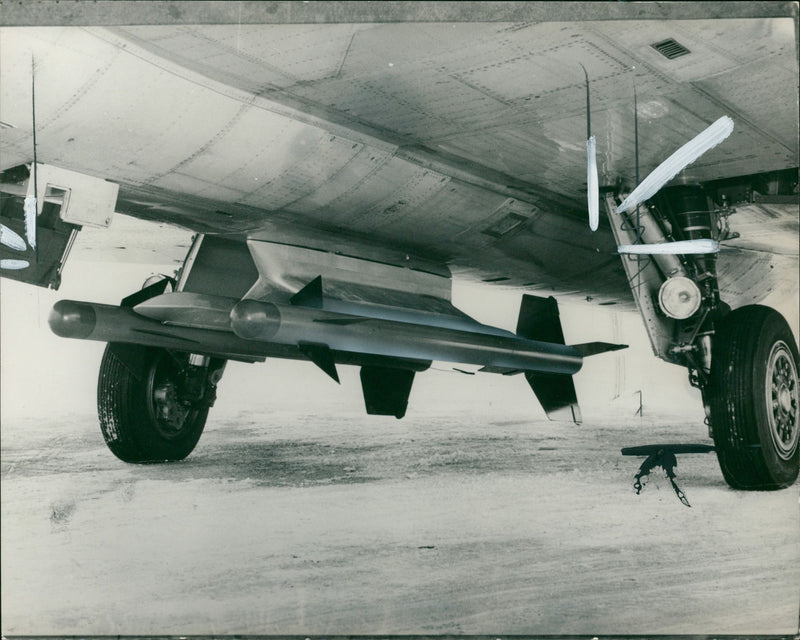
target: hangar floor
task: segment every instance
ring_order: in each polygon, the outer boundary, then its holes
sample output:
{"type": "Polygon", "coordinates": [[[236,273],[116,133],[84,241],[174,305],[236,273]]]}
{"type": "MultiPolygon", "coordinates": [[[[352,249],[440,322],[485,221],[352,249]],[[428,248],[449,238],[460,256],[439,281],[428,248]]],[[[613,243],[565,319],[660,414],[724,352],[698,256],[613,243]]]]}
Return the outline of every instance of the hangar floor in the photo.
{"type": "Polygon", "coordinates": [[[682,506],[661,470],[654,471],[640,496],[631,487],[640,459],[620,456],[620,447],[659,442],[708,442],[698,425],[663,421],[656,426],[637,418],[602,424],[587,422],[577,428],[512,416],[464,415],[378,420],[355,414],[325,417],[292,413],[211,419],[193,456],[171,466],[121,464],[106,450],[92,415],[48,421],[6,420],[2,427],[2,602],[4,634],[487,634],[791,634],[797,632],[800,574],[798,486],[779,492],[746,494],[726,487],[713,454],[679,456],[677,479],[693,507],[682,506]]]}

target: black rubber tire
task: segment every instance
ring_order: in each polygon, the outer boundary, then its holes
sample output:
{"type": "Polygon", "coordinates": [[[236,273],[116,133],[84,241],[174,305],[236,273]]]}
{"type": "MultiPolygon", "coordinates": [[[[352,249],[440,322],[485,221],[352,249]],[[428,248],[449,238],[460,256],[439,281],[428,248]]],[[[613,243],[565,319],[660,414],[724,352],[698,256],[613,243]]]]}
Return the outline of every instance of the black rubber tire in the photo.
{"type": "Polygon", "coordinates": [[[791,330],[783,316],[775,310],[758,305],[737,308],[716,324],[713,344],[710,389],[711,423],[717,456],[724,478],[732,488],[747,490],[770,490],[788,487],[797,479],[800,466],[800,448],[798,444],[798,350],[791,330]]]}
{"type": "Polygon", "coordinates": [[[102,358],[98,382],[98,415],[103,436],[108,447],[115,456],[124,462],[137,463],[164,462],[182,460],[192,452],[202,434],[210,407],[191,408],[179,426],[167,426],[155,416],[153,397],[153,380],[168,377],[175,365],[171,355],[162,349],[131,345],[125,347],[136,351],[143,365],[137,376],[117,355],[109,343],[102,358]]]}

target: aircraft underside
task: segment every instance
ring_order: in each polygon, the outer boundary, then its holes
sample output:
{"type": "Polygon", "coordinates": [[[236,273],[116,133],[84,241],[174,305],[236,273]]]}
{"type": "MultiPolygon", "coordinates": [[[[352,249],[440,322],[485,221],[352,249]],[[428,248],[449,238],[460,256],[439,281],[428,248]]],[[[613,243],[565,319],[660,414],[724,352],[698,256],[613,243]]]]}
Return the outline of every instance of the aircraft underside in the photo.
{"type": "MultiPolygon", "coordinates": [[[[49,325],[59,336],[108,342],[98,381],[98,410],[103,435],[112,452],[126,462],[168,461],[186,458],[199,440],[227,360],[254,362],[270,358],[308,359],[338,383],[337,365],[358,365],[367,413],[404,417],[415,377],[435,360],[479,366],[481,372],[505,375],[523,374],[550,419],[582,421],[572,377],[581,367],[583,358],[626,347],[599,341],[566,346],[555,298],[524,294],[515,333],[480,324],[451,304],[451,276],[446,266],[386,249],[365,260],[369,248],[350,245],[355,255],[271,241],[256,234],[250,237],[197,234],[176,277],[156,278],[115,306],[65,300],[55,304],[49,325]]],[[[720,294],[716,254],[621,255],[633,298],[648,330],[654,352],[661,359],[686,368],[692,384],[701,390],[723,475],[732,486],[746,490],[789,486],[798,474],[798,358],[795,340],[785,319],[774,309],[748,303],[733,310],[720,294]]],[[[622,194],[606,191],[603,201],[617,243],[647,245],[700,239],[722,241],[734,236],[728,221],[745,179],[714,185],[673,186],[662,190],[638,216],[615,213],[622,194]]],[[[69,204],[51,197],[38,234],[55,245],[41,244],[42,256],[56,256],[48,271],[30,272],[53,286],[79,225],[70,226],[57,214],[69,204]]],[[[752,178],[749,185],[771,184],[772,194],[756,194],[761,206],[786,207],[790,173],[752,178]]],[[[25,234],[22,196],[11,196],[7,185],[2,216],[19,238],[25,234]]],[[[4,176],[22,176],[17,192],[28,186],[22,169],[4,176]]]]}
{"type": "MultiPolygon", "coordinates": [[[[298,81],[297,94],[239,86],[244,77],[202,72],[148,30],[80,34],[72,47],[84,57],[108,55],[109,64],[44,106],[52,112],[39,136],[41,157],[28,152],[28,130],[12,131],[11,158],[0,176],[3,276],[57,289],[74,238],[83,226],[107,227],[114,212],[183,225],[197,233],[177,274],[150,280],[115,306],[66,299],[54,305],[49,326],[61,337],[108,342],[98,379],[98,412],[103,436],[112,453],[125,462],[170,462],[188,457],[200,438],[228,360],[256,362],[271,358],[307,360],[338,382],[338,366],[359,366],[366,412],[402,418],[409,410],[410,391],[434,360],[472,366],[489,375],[523,375],[550,419],[582,421],[573,378],[586,358],[626,347],[598,341],[566,345],[555,295],[639,311],[656,357],[686,369],[691,384],[700,390],[723,476],[733,488],[757,490],[787,487],[796,480],[800,466],[798,348],[790,326],[780,312],[760,304],[797,265],[798,169],[792,146],[741,107],[746,135],[736,139],[737,158],[711,162],[694,177],[679,172],[714,145],[700,150],[634,205],[627,204],[645,182],[632,182],[631,163],[611,165],[618,147],[611,143],[598,185],[593,134],[564,142],[572,126],[564,125],[556,145],[552,125],[526,122],[535,149],[546,148],[546,158],[518,168],[518,179],[499,170],[527,156],[483,158],[479,143],[459,155],[458,127],[440,117],[453,141],[433,149],[334,109],[292,102],[306,86],[298,81]],[[86,95],[99,111],[108,69],[117,64],[120,72],[150,78],[165,111],[175,101],[187,115],[206,96],[230,120],[206,139],[164,149],[163,169],[142,169],[145,156],[158,156],[159,131],[109,149],[107,180],[99,178],[105,160],[77,133],[68,138],[52,124],[64,117],[64,131],[95,131],[71,110],[86,95]],[[515,333],[482,324],[452,305],[451,288],[453,275],[516,287],[524,291],[515,333]],[[771,147],[758,167],[741,159],[757,133],[771,147]],[[547,167],[547,157],[557,166],[585,163],[583,144],[589,161],[578,180],[547,167]],[[255,148],[256,165],[242,151],[252,130],[270,143],[255,148]],[[576,183],[588,192],[590,230],[580,200],[564,184],[576,183]],[[85,154],[68,169],[59,167],[75,147],[85,154]],[[255,187],[261,171],[275,174],[255,187]],[[748,165],[750,172],[717,170],[748,165]]],[[[515,73],[494,83],[485,67],[455,73],[463,48],[436,65],[426,57],[425,74],[453,78],[508,107],[487,109],[481,135],[503,116],[515,128],[539,96],[501,96],[516,88],[516,66],[552,57],[548,48],[507,61],[515,73]]],[[[559,103],[583,120],[583,84],[553,76],[539,111],[557,117],[559,103]]],[[[681,126],[657,125],[674,137],[717,114],[719,101],[678,73],[673,86],[690,87],[704,117],[682,115],[681,126]]],[[[642,105],[654,120],[679,107],[677,98],[642,105]]],[[[358,39],[354,30],[338,71],[351,55],[365,75],[372,67],[349,46],[358,39]]],[[[655,166],[672,138],[653,136],[649,153],[655,166]]],[[[606,122],[639,110],[615,107],[605,88],[606,122]]],[[[43,59],[57,59],[57,40],[37,36],[43,59]]],[[[615,56],[599,59],[616,77],[629,71],[615,56]]],[[[654,72],[647,88],[654,94],[671,76],[654,72]]],[[[594,26],[582,36],[616,51],[594,26]]],[[[128,114],[143,131],[150,122],[133,107],[128,114]]],[[[375,86],[355,73],[352,85],[373,92],[375,86]]],[[[508,51],[516,51],[522,36],[508,35],[508,51]]],[[[588,49],[576,41],[576,66],[588,49]]],[[[12,113],[25,114],[26,104],[14,103],[12,113]]],[[[17,89],[30,78],[16,71],[17,89]]],[[[125,115],[102,123],[111,130],[125,115]]],[[[491,53],[491,32],[481,46],[491,53]]],[[[336,73],[319,82],[339,83],[336,73]]],[[[708,69],[709,84],[721,70],[708,69]]],[[[200,136],[191,125],[184,135],[200,136]]],[[[635,144],[637,181],[639,138],[635,144]]]]}

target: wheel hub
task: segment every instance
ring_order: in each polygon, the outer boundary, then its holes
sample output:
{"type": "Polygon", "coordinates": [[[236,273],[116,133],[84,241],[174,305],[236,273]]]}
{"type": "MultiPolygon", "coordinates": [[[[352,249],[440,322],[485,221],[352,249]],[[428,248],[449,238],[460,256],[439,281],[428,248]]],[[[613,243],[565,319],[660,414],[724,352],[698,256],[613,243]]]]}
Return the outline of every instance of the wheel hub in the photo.
{"type": "Polygon", "coordinates": [[[788,387],[784,386],[780,390],[778,395],[779,397],[779,401],[782,411],[788,413],[791,409],[791,394],[788,387]]]}
{"type": "Polygon", "coordinates": [[[154,402],[158,421],[171,430],[178,431],[182,427],[188,413],[188,408],[180,401],[175,383],[170,382],[166,382],[154,390],[154,402]]]}
{"type": "Polygon", "coordinates": [[[193,406],[182,395],[178,383],[179,373],[166,358],[162,358],[156,361],[151,371],[149,383],[150,393],[150,410],[156,427],[164,438],[173,439],[181,435],[182,431],[189,423],[188,419],[193,406]]]}
{"type": "Polygon", "coordinates": [[[783,460],[789,460],[795,453],[798,441],[798,376],[796,366],[791,353],[784,341],[778,341],[773,347],[768,360],[767,373],[767,397],[772,401],[768,411],[770,427],[770,432],[778,454],[783,460]]]}

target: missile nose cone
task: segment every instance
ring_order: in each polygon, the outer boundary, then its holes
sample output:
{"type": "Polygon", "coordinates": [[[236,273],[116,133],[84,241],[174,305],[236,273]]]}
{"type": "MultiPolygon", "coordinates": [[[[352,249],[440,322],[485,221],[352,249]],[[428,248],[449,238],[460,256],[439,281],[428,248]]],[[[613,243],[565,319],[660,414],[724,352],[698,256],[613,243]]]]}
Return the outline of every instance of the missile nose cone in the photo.
{"type": "Polygon", "coordinates": [[[241,338],[252,340],[268,340],[274,336],[280,326],[281,317],[280,312],[276,305],[254,300],[242,300],[233,307],[230,315],[232,328],[235,334],[241,338]]]}
{"type": "Polygon", "coordinates": [[[87,338],[94,331],[96,324],[96,314],[94,309],[91,305],[67,300],[63,300],[56,303],[50,313],[48,321],[51,330],[60,337],[77,338],[87,338]]]}

